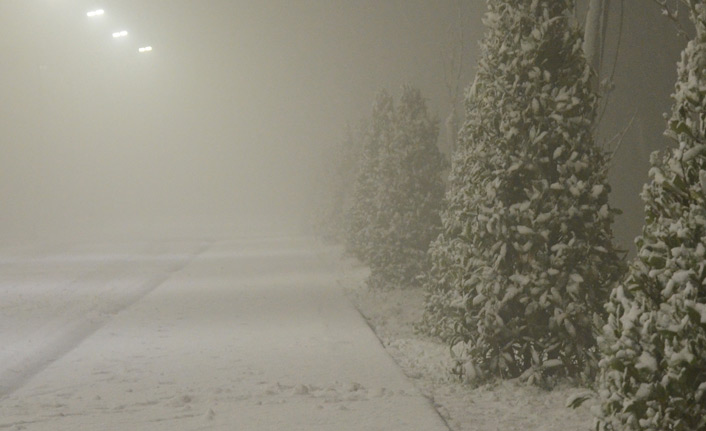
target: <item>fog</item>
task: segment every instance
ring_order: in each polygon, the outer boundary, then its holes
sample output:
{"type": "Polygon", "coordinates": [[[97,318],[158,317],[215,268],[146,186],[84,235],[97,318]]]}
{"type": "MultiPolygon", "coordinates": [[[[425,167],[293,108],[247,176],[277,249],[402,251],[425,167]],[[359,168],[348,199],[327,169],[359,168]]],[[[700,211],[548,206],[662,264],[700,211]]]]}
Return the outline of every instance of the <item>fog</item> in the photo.
{"type": "MultiPolygon", "coordinates": [[[[3,241],[126,235],[179,235],[211,233],[226,229],[246,231],[256,226],[285,230],[306,226],[322,153],[341,139],[346,124],[354,124],[369,112],[375,92],[383,87],[395,92],[403,82],[418,86],[429,100],[430,109],[444,119],[448,109],[441,57],[449,42],[448,29],[457,22],[455,0],[254,1],[124,0],[120,1],[4,0],[0,1],[0,131],[0,237],[3,241]],[[85,12],[100,7],[106,15],[89,19],[85,12]],[[130,32],[125,39],[114,40],[110,33],[124,29],[130,32]],[[138,46],[153,45],[152,53],[138,54],[138,46]]],[[[681,43],[672,25],[653,6],[626,0],[624,32],[616,73],[616,87],[599,134],[603,142],[624,129],[634,113],[635,119],[617,154],[611,174],[615,203],[626,212],[616,223],[616,236],[627,247],[643,222],[638,192],[646,179],[648,152],[665,146],[661,113],[667,110],[681,43]]],[[[483,30],[480,20],[485,4],[467,1],[465,85],[471,81],[483,30]]],[[[613,50],[617,36],[617,19],[613,19],[610,36],[613,50]]],[[[618,16],[618,2],[613,3],[613,16],[618,16]]]]}
{"type": "Polygon", "coordinates": [[[338,141],[346,122],[354,123],[367,112],[375,92],[382,87],[396,88],[404,82],[419,83],[438,111],[444,93],[439,61],[454,8],[453,2],[391,1],[265,1],[102,1],[4,0],[0,3],[0,48],[4,56],[0,68],[0,149],[0,237],[7,239],[143,234],[154,229],[171,235],[219,225],[242,230],[254,222],[289,228],[305,224],[314,174],[321,149],[338,141]],[[85,13],[100,6],[106,15],[90,19],[85,13]],[[114,41],[112,31],[129,30],[127,38],[114,41]],[[139,55],[137,48],[149,44],[155,50],[139,55]]]}
{"type": "Polygon", "coordinates": [[[677,35],[677,27],[662,15],[657,5],[639,0],[611,1],[609,32],[603,76],[614,73],[614,89],[607,97],[607,109],[602,117],[597,135],[598,144],[605,144],[614,154],[609,173],[609,181],[612,188],[611,203],[624,213],[616,219],[613,229],[617,243],[632,255],[635,251],[634,238],[640,234],[644,221],[644,205],[639,195],[644,184],[648,180],[649,156],[651,152],[664,149],[674,144],[662,135],[667,125],[663,115],[670,111],[672,94],[676,77],[676,63],[686,42],[677,35]],[[623,3],[622,38],[619,29],[621,3],[623,3]],[[614,58],[618,38],[620,43],[616,64],[614,58]]]}
{"type": "MultiPolygon", "coordinates": [[[[569,384],[554,379],[570,367],[590,371],[594,353],[573,359],[544,342],[565,331],[581,341],[570,349],[594,349],[586,324],[575,310],[595,310],[577,299],[576,305],[555,297],[562,291],[576,299],[584,289],[581,265],[571,268],[561,240],[555,244],[557,265],[537,279],[526,271],[538,268],[534,258],[503,275],[512,285],[480,277],[476,293],[435,287],[435,274],[373,289],[379,269],[345,257],[341,248],[313,238],[314,224],[334,156],[348,128],[369,115],[376,92],[385,88],[398,100],[403,83],[417,87],[441,122],[439,144],[445,151],[444,121],[450,110],[442,54],[450,48],[450,28],[459,24],[458,5],[464,9],[462,88],[472,83],[484,26],[485,0],[0,0],[0,329],[0,428],[57,431],[95,428],[167,430],[234,429],[399,430],[589,429],[598,398],[579,406],[588,395],[580,386],[590,372],[569,384]],[[498,315],[498,339],[485,344],[511,347],[493,360],[501,372],[532,366],[519,377],[497,385],[486,385],[470,351],[477,298],[498,315]],[[550,321],[551,335],[523,349],[497,340],[528,325],[514,319],[515,310],[550,321]],[[487,280],[504,288],[502,303],[481,293],[487,280]],[[538,292],[529,303],[516,296],[539,278],[538,292]],[[450,331],[453,347],[427,335],[450,331]],[[531,381],[548,387],[560,382],[551,392],[523,385],[531,381]],[[106,14],[89,18],[87,12],[99,9],[106,14]]],[[[597,143],[613,154],[609,172],[612,204],[624,212],[612,226],[617,244],[631,253],[644,220],[640,191],[647,178],[649,153],[672,145],[663,135],[680,52],[685,42],[652,1],[612,0],[602,74],[614,82],[595,133],[597,143]]],[[[406,251],[406,239],[367,254],[398,272],[420,269],[401,260],[424,254],[406,251]]],[[[613,266],[606,265],[604,277],[587,268],[587,283],[612,278],[613,266]]],[[[383,238],[415,231],[377,224],[383,238]]],[[[636,368],[654,369],[654,359],[646,348],[636,368]]],[[[688,283],[686,271],[676,271],[670,283],[688,283]]],[[[579,22],[589,0],[577,0],[579,22]]],[[[682,363],[686,347],[667,362],[682,363]]],[[[477,265],[465,255],[447,260],[477,265]]],[[[528,226],[516,226],[519,236],[533,232],[528,226]]],[[[536,249],[530,236],[523,248],[536,249]]]]}

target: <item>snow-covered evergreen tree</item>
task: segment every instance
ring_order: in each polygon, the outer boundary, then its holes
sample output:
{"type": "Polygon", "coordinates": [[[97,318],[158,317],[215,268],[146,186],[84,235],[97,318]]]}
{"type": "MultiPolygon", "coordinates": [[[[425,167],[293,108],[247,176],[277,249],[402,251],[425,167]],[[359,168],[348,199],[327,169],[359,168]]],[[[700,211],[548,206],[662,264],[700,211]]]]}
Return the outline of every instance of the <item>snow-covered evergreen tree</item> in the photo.
{"type": "Polygon", "coordinates": [[[426,271],[428,260],[427,252],[430,242],[439,234],[441,204],[444,194],[444,186],[441,175],[444,161],[437,145],[439,132],[438,121],[429,115],[425,101],[418,89],[405,85],[394,113],[392,139],[383,147],[380,154],[379,177],[377,199],[378,216],[373,220],[372,229],[376,232],[372,258],[369,262],[371,269],[370,285],[376,287],[401,287],[415,284],[418,277],[426,271]]]}
{"type": "Polygon", "coordinates": [[[383,90],[376,95],[371,117],[363,137],[362,152],[356,177],[352,203],[348,216],[347,229],[345,241],[346,250],[366,264],[370,263],[375,245],[380,240],[375,237],[379,234],[374,227],[378,222],[380,203],[378,197],[381,183],[380,172],[380,164],[381,154],[392,140],[393,132],[394,110],[392,95],[383,90]]]}
{"type": "Polygon", "coordinates": [[[608,308],[610,315],[600,342],[602,353],[599,392],[601,399],[600,430],[649,430],[653,431],[706,430],[706,293],[706,3],[702,0],[682,0],[695,27],[695,35],[682,54],[667,135],[676,141],[676,147],[667,151],[662,157],[655,153],[651,159],[650,182],[643,188],[646,216],[642,234],[636,241],[638,252],[623,283],[612,291],[608,308]]]}
{"type": "Polygon", "coordinates": [[[615,211],[608,205],[607,158],[594,143],[592,129],[597,101],[590,84],[591,74],[582,50],[581,32],[573,18],[573,0],[487,0],[488,11],[483,21],[487,27],[475,81],[466,94],[466,120],[460,135],[460,145],[453,159],[442,232],[430,249],[433,265],[428,284],[430,289],[424,326],[452,343],[464,373],[477,376],[526,377],[531,381],[551,375],[579,376],[596,370],[594,317],[599,317],[611,286],[622,271],[623,263],[613,244],[611,227],[615,211]]]}
{"type": "Polygon", "coordinates": [[[363,135],[366,125],[362,123],[356,128],[350,126],[346,128],[344,137],[341,142],[325,154],[322,169],[319,204],[315,220],[315,231],[326,240],[334,242],[339,242],[343,240],[347,231],[347,218],[352,206],[354,187],[361,159],[363,135]]]}

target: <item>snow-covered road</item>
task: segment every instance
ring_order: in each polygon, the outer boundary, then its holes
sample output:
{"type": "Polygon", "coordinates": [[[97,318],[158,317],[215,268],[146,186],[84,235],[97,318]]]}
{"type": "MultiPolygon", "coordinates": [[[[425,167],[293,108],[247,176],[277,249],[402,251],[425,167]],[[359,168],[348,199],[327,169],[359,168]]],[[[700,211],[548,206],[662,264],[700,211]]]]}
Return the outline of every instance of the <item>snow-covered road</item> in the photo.
{"type": "Polygon", "coordinates": [[[54,430],[406,430],[447,430],[442,420],[397,367],[337,285],[336,250],[323,247],[306,238],[279,237],[206,242],[195,241],[77,246],[52,250],[33,248],[0,250],[0,429],[54,430]]]}

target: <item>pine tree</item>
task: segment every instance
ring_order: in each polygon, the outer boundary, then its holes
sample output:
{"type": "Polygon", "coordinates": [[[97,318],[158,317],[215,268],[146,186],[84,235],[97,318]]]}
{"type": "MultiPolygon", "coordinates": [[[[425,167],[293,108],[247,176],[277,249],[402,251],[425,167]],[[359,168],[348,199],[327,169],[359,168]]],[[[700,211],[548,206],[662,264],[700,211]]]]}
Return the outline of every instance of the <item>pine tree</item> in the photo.
{"type": "Polygon", "coordinates": [[[581,32],[573,20],[572,0],[487,0],[488,11],[483,21],[487,28],[475,81],[467,93],[465,123],[461,132],[459,148],[453,159],[446,208],[442,215],[443,231],[429,250],[434,264],[428,281],[429,295],[424,326],[449,341],[459,356],[460,371],[479,377],[522,377],[539,382],[552,375],[581,376],[596,370],[594,318],[600,316],[611,285],[621,272],[622,261],[613,245],[611,227],[615,211],[608,206],[607,158],[593,142],[592,129],[597,101],[590,84],[591,74],[582,50],[581,32]]]}
{"type": "Polygon", "coordinates": [[[601,430],[706,430],[706,241],[706,5],[703,0],[682,0],[696,29],[695,35],[683,52],[678,67],[678,79],[673,97],[674,103],[666,134],[676,142],[676,146],[660,156],[656,153],[651,157],[650,181],[644,188],[642,193],[646,214],[642,235],[636,239],[638,252],[623,283],[614,289],[607,308],[610,314],[600,342],[603,356],[599,378],[599,392],[601,399],[601,414],[598,424],[601,430]]]}
{"type": "Polygon", "coordinates": [[[374,287],[397,287],[414,285],[428,267],[427,251],[430,243],[439,233],[440,223],[439,213],[444,193],[444,187],[441,175],[444,164],[443,157],[438,149],[437,142],[439,132],[438,121],[429,115],[425,101],[418,89],[405,85],[402,89],[400,101],[395,110],[392,139],[381,149],[377,200],[378,216],[374,221],[372,228],[376,233],[373,256],[369,263],[371,268],[370,285],[374,287]]]}
{"type": "Polygon", "coordinates": [[[373,227],[379,223],[379,205],[380,163],[381,153],[392,139],[394,110],[393,100],[390,94],[383,90],[376,95],[371,117],[363,139],[362,153],[356,178],[352,203],[348,216],[346,239],[345,243],[347,252],[356,257],[366,264],[370,263],[376,242],[376,235],[380,235],[373,227]]]}

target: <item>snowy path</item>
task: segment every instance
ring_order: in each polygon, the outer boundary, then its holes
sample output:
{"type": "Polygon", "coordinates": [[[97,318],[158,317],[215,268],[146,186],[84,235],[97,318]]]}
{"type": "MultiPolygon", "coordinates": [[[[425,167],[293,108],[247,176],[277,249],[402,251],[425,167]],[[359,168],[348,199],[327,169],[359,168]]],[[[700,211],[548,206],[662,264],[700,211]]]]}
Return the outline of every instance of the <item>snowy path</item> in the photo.
{"type": "Polygon", "coordinates": [[[9,394],[50,363],[69,351],[118,312],[139,299],[163,282],[175,271],[181,268],[206,246],[204,242],[192,241],[155,244],[75,244],[71,246],[31,247],[0,250],[0,397],[9,394]]]}
{"type": "MultiPolygon", "coordinates": [[[[382,430],[447,430],[441,419],[398,368],[336,284],[337,275],[330,251],[302,238],[213,242],[205,251],[199,242],[152,246],[129,259],[97,259],[90,265],[90,249],[76,268],[72,259],[54,259],[38,277],[48,286],[63,287],[66,294],[98,280],[113,288],[103,288],[97,296],[76,294],[67,309],[112,309],[114,313],[104,312],[82,342],[45,367],[38,368],[27,382],[0,400],[0,429],[40,430],[382,430]],[[118,294],[130,286],[135,286],[130,294],[118,294]],[[116,308],[132,303],[129,307],[115,314],[116,308]]],[[[40,329],[19,318],[19,330],[8,330],[7,306],[2,308],[1,325],[2,358],[25,356],[42,349],[33,349],[12,333],[51,333],[43,328],[62,318],[38,318],[40,329]]],[[[1,295],[12,297],[10,285],[21,280],[22,268],[33,268],[29,258],[4,259],[3,268],[1,295]]],[[[36,297],[17,301],[17,310],[50,310],[51,303],[30,304],[36,297]]]]}

